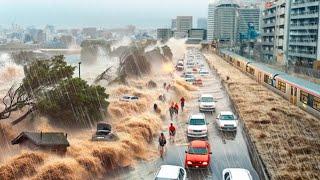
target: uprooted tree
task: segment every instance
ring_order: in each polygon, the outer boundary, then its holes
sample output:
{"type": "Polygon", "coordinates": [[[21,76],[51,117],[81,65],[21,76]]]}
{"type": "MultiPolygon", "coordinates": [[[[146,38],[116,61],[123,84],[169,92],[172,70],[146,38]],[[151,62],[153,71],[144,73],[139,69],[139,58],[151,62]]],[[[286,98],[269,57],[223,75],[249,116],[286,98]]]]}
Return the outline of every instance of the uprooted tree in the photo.
{"type": "Polygon", "coordinates": [[[98,86],[91,86],[87,84],[87,82],[78,78],[72,78],[75,68],[67,64],[64,60],[64,56],[56,56],[51,59],[45,60],[35,60],[24,67],[25,76],[20,85],[13,85],[2,100],[4,108],[0,113],[0,119],[6,119],[10,117],[12,113],[19,110],[23,110],[26,113],[10,123],[17,124],[33,112],[38,112],[49,117],[50,121],[56,124],[85,126],[89,125],[93,122],[101,119],[103,115],[103,111],[108,105],[107,100],[108,96],[105,92],[105,88],[98,86]]]}

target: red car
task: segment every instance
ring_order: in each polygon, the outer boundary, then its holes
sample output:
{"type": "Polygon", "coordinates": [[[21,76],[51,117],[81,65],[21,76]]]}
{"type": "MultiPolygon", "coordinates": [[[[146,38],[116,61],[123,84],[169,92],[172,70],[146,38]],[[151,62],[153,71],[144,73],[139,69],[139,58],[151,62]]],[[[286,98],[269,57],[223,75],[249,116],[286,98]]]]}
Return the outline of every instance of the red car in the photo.
{"type": "Polygon", "coordinates": [[[202,79],[196,79],[193,83],[193,85],[199,86],[203,86],[203,84],[202,79]]]}
{"type": "Polygon", "coordinates": [[[194,140],[189,144],[188,149],[184,152],[186,152],[185,163],[185,167],[188,168],[206,168],[209,166],[212,152],[210,150],[210,146],[208,142],[203,140],[194,140]]]}

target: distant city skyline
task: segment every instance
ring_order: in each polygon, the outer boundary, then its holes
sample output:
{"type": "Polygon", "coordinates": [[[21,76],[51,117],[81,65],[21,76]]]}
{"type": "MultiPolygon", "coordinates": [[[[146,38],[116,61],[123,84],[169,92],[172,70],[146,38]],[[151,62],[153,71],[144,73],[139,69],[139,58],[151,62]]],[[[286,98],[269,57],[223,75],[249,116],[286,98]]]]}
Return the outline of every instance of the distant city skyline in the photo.
{"type": "Polygon", "coordinates": [[[177,16],[194,16],[194,25],[198,17],[206,17],[207,15],[208,0],[136,0],[80,0],[70,0],[66,1],[62,0],[30,0],[26,1],[14,0],[1,0],[0,5],[0,26],[5,27],[9,27],[13,24],[17,24],[25,27],[32,26],[42,28],[49,23],[59,28],[80,28],[94,26],[94,27],[111,28],[121,27],[132,24],[140,28],[144,28],[171,27],[171,19],[177,16]]]}

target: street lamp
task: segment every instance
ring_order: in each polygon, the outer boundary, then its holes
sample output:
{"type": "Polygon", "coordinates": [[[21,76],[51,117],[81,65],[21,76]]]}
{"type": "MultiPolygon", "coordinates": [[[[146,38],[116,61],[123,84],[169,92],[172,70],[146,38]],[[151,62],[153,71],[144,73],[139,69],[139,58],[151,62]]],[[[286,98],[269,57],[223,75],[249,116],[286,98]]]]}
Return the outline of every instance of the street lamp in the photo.
{"type": "Polygon", "coordinates": [[[79,71],[79,79],[80,77],[80,68],[81,62],[78,63],[79,67],[78,69],[79,71]]]}

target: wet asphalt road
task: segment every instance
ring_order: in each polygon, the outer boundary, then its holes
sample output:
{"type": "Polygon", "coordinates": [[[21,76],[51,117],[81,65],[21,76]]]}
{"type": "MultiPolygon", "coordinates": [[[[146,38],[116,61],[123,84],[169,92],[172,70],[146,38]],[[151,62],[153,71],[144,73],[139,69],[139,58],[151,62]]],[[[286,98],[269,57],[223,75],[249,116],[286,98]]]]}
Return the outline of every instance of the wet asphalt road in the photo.
{"type": "MultiPolygon", "coordinates": [[[[185,152],[188,141],[186,137],[186,129],[187,125],[185,124],[188,116],[194,113],[199,113],[197,97],[201,94],[205,93],[208,94],[212,94],[216,99],[216,112],[212,113],[206,113],[206,118],[209,123],[208,127],[209,135],[208,140],[211,146],[212,153],[211,158],[211,164],[209,168],[203,170],[197,169],[187,170],[188,179],[202,180],[203,179],[216,179],[214,180],[222,179],[222,171],[226,168],[244,168],[249,170],[254,180],[259,180],[258,176],[252,166],[242,131],[241,123],[240,122],[236,133],[225,133],[218,130],[215,120],[217,114],[221,111],[229,110],[234,112],[232,105],[225,90],[223,89],[220,79],[214,71],[210,71],[206,62],[203,60],[205,66],[210,72],[209,76],[203,79],[204,86],[200,87],[198,91],[193,92],[194,98],[186,102],[186,111],[174,121],[177,127],[176,143],[168,143],[166,153],[164,159],[159,158],[155,160],[147,162],[140,162],[132,169],[121,169],[113,173],[109,178],[116,179],[154,179],[156,173],[161,165],[178,165],[184,167],[185,152]]],[[[171,122],[167,121],[168,125],[171,122]]]]}

